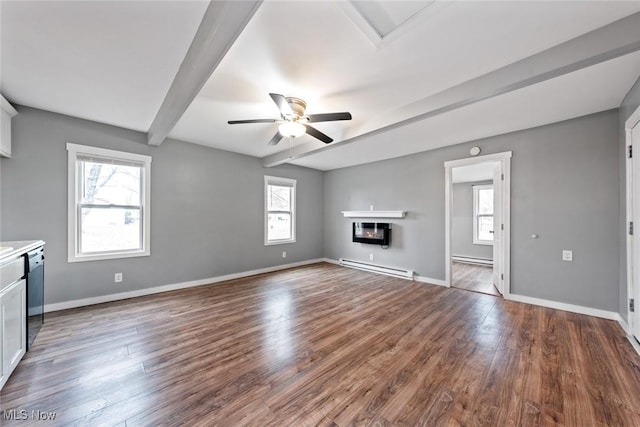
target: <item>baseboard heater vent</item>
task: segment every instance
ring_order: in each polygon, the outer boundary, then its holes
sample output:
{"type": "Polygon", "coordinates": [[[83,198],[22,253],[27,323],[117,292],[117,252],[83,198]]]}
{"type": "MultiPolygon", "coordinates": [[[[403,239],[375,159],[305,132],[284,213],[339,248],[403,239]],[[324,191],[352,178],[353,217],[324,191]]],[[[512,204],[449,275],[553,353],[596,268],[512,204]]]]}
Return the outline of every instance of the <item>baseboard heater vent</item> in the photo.
{"type": "Polygon", "coordinates": [[[455,261],[463,263],[474,264],[486,265],[491,266],[493,265],[493,260],[480,258],[476,258],[459,256],[451,256],[452,260],[455,261]]]}
{"type": "Polygon", "coordinates": [[[412,270],[401,269],[397,268],[384,266],[352,260],[341,258],[339,260],[339,264],[345,266],[366,271],[378,273],[410,280],[413,280],[414,274],[412,270]]]}

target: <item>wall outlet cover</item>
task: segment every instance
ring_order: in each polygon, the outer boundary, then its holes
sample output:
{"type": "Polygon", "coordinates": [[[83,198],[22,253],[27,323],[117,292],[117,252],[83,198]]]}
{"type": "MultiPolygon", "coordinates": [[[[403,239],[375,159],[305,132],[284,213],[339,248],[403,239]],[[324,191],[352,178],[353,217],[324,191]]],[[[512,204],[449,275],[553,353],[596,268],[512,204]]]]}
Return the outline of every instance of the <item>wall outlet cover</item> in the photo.
{"type": "Polygon", "coordinates": [[[562,260],[565,261],[572,261],[573,259],[573,251],[571,250],[563,250],[562,253],[562,260]]]}
{"type": "Polygon", "coordinates": [[[115,273],[114,278],[114,282],[117,283],[122,282],[123,278],[123,274],[121,273],[115,273]]]}

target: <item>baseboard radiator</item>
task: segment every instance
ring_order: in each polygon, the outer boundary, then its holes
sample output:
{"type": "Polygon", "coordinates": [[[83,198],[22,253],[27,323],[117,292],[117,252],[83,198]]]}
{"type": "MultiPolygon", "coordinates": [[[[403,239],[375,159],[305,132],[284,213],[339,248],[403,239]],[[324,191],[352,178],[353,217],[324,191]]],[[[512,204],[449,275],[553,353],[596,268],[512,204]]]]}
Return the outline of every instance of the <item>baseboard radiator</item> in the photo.
{"type": "Polygon", "coordinates": [[[352,260],[341,258],[339,260],[339,264],[344,266],[366,271],[378,273],[401,278],[409,280],[413,280],[414,276],[414,271],[412,270],[401,269],[397,268],[384,266],[352,260]]]}
{"type": "Polygon", "coordinates": [[[453,261],[462,262],[460,263],[476,264],[492,266],[493,264],[493,260],[478,258],[459,256],[455,256],[455,255],[451,257],[453,261]]]}

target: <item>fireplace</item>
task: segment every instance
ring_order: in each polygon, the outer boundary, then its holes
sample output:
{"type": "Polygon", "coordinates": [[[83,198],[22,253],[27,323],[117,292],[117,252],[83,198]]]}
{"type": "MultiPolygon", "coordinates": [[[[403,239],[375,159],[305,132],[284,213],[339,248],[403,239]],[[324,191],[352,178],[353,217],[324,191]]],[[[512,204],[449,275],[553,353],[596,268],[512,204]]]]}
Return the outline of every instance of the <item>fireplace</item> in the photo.
{"type": "Polygon", "coordinates": [[[390,244],[391,229],[389,223],[378,223],[358,222],[354,222],[352,228],[352,241],[354,242],[372,244],[387,246],[390,244]]]}

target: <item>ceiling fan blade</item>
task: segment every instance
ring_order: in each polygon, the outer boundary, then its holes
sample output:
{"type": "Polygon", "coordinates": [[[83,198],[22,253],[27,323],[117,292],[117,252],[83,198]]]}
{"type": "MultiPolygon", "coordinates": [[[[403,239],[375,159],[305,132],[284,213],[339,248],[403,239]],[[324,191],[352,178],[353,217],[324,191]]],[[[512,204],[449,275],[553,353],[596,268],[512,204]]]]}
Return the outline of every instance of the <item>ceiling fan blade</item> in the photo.
{"type": "Polygon", "coordinates": [[[269,95],[278,107],[283,117],[287,115],[293,115],[294,113],[284,96],[280,94],[270,93],[269,95]]]}
{"type": "Polygon", "coordinates": [[[336,121],[343,120],[352,120],[352,115],[348,112],[338,112],[340,113],[335,113],[313,114],[307,115],[308,119],[308,122],[312,123],[315,122],[336,121]]]}
{"type": "Polygon", "coordinates": [[[277,145],[283,137],[278,130],[276,133],[268,143],[268,145],[277,145]]]}
{"type": "Polygon", "coordinates": [[[228,121],[228,124],[238,124],[257,123],[274,123],[278,120],[274,119],[251,119],[249,120],[238,120],[228,121]]]}
{"type": "Polygon", "coordinates": [[[332,138],[313,127],[309,125],[304,125],[306,129],[306,133],[320,140],[326,144],[330,144],[333,140],[332,138]]]}

